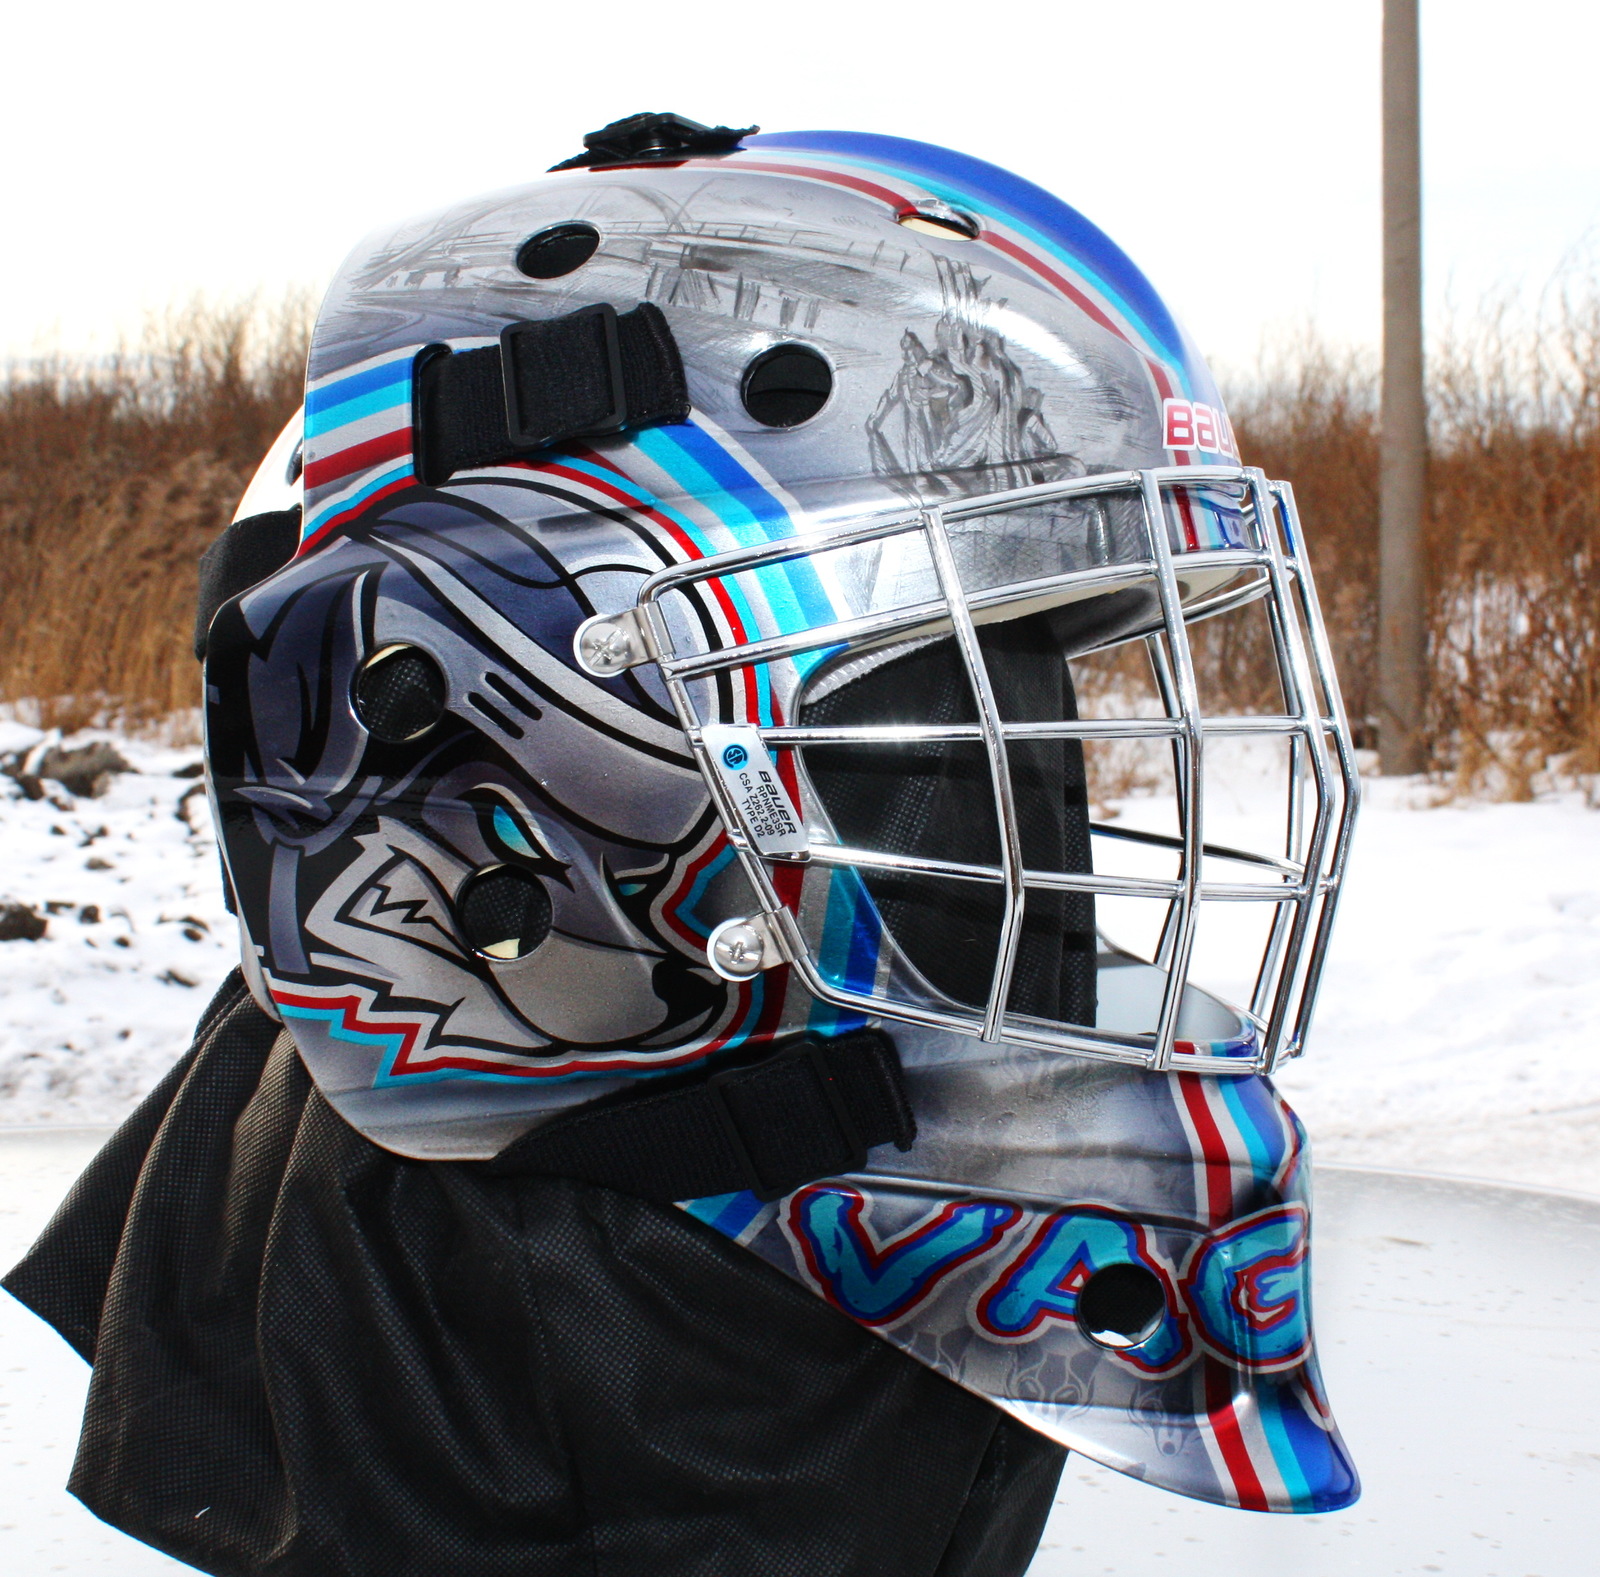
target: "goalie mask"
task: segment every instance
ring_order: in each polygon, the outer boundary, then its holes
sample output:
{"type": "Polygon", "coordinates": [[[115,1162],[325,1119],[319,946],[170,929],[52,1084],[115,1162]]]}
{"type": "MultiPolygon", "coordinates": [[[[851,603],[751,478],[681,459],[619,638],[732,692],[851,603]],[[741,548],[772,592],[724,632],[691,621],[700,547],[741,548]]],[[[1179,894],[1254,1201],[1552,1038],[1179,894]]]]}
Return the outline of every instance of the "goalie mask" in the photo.
{"type": "Polygon", "coordinates": [[[221,607],[207,635],[207,759],[249,980],[346,1120],[400,1154],[570,1174],[679,1203],[916,1357],[1096,1460],[1192,1496],[1263,1510],[1331,1510],[1355,1498],[1355,1477],[1321,1397],[1310,1341],[1304,1136],[1266,1075],[1304,1046],[1355,802],[1352,757],[1289,489],[1241,466],[1211,377],[1152,289],[1113,244],[1059,200],[989,165],[922,144],[835,132],[760,136],[645,115],[589,138],[589,152],[544,179],[370,237],[331,287],[313,338],[304,416],[266,464],[246,508],[301,502],[293,561],[221,607]],[[1249,715],[1226,716],[1207,700],[1216,675],[1249,659],[1265,687],[1249,715]],[[1216,760],[1277,783],[1242,810],[1213,790],[1216,760]]]}

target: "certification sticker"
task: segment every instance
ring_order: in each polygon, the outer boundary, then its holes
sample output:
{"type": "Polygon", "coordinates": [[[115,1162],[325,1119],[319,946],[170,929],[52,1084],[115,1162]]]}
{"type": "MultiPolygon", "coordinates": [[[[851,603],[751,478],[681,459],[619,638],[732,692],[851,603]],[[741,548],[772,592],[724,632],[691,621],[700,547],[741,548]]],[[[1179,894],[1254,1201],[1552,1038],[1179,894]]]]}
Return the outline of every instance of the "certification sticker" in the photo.
{"type": "Polygon", "coordinates": [[[748,840],[761,855],[791,858],[808,853],[808,836],[758,730],[749,726],[708,725],[701,731],[705,747],[718,777],[731,797],[748,840]]]}

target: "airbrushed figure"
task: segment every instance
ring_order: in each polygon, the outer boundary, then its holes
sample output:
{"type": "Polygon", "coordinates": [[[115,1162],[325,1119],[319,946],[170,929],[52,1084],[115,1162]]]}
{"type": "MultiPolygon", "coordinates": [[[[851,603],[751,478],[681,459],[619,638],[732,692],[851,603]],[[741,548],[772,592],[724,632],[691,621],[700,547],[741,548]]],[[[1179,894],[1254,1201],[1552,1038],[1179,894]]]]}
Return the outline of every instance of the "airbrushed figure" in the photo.
{"type": "Polygon", "coordinates": [[[647,114],[609,126],[549,176],[374,235],[344,264],[316,323],[305,400],[205,567],[202,620],[209,781],[243,953],[188,1055],[113,1140],[10,1285],[95,1363],[74,1491],[108,1521],[206,1571],[296,1577],[537,1574],[1016,1577],[1033,1557],[1067,1447],[1163,1489],[1253,1511],[1324,1511],[1351,1503],[1358,1483],[1323,1396],[1311,1342],[1305,1137],[1267,1075],[1303,1049],[1355,807],[1354,763],[1289,489],[1241,465],[1212,377],[1151,287],[1112,242],[1057,198],[989,164],[909,140],[835,132],[762,135],[647,114]],[[1200,696],[1190,626],[1247,614],[1264,620],[1281,703],[1270,715],[1217,717],[1200,696]],[[1282,811],[1249,847],[1206,840],[1207,755],[1240,738],[1282,763],[1282,811]],[[1131,743],[1168,763],[1171,831],[1090,819],[1093,752],[1131,743]],[[1259,918],[1239,1006],[1202,986],[1197,941],[1215,912],[1259,918]],[[1103,687],[1081,717],[1074,680],[1108,659],[1143,677],[1152,705],[1103,687]]]}

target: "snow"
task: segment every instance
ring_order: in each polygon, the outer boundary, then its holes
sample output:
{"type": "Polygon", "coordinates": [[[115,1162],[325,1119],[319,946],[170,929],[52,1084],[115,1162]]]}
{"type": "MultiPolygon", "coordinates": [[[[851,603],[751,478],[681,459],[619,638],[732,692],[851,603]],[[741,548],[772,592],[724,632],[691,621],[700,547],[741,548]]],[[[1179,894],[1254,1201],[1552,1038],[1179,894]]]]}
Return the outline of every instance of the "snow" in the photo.
{"type": "MultiPolygon", "coordinates": [[[[1600,1201],[1391,1174],[1324,1169],[1319,1172],[1315,1295],[1319,1349],[1334,1413],[1363,1474],[1364,1497],[1345,1513],[1266,1518],[1163,1494],[1075,1455],[1070,1459],[1030,1577],[1163,1577],[1291,1572],[1327,1577],[1442,1571],[1462,1577],[1562,1577],[1591,1569],[1581,1551],[1593,1545],[1600,1458],[1589,1448],[1600,1395],[1600,1201]]],[[[51,1330],[13,1300],[0,1295],[0,1566],[11,1577],[104,1572],[109,1577],[177,1577],[192,1570],[100,1523],[62,1488],[70,1468],[90,1370],[51,1330]]],[[[0,1134],[0,1262],[21,1252],[100,1139],[99,1132],[38,1127],[0,1134]]]]}
{"type": "MultiPolygon", "coordinates": [[[[57,786],[44,799],[28,800],[8,777],[0,780],[0,899],[24,902],[48,917],[48,930],[40,940],[0,942],[0,1125],[110,1123],[123,1117],[185,1047],[195,1019],[237,957],[237,928],[222,902],[220,873],[202,779],[172,775],[200,760],[199,748],[178,749],[120,737],[114,743],[137,771],[118,775],[103,797],[75,799],[57,786]]],[[[0,759],[39,740],[39,730],[0,722],[0,759]]]]}
{"type": "MultiPolygon", "coordinates": [[[[1309,1124],[1318,1160],[1488,1177],[1600,1193],[1600,816],[1576,793],[1520,804],[1449,803],[1422,781],[1369,780],[1310,1055],[1280,1071],[1279,1082],[1309,1124]]],[[[222,903],[214,840],[197,778],[177,776],[200,752],[116,737],[133,766],[101,799],[28,799],[0,778],[0,897],[55,910],[42,940],[0,943],[0,1130],[0,1240],[0,1264],[25,1248],[94,1148],[183,1049],[194,1019],[235,958],[236,930],[222,903]]],[[[1557,1569],[1566,1536],[1544,1548],[1542,1528],[1566,1528],[1594,1470],[1592,1455],[1536,1453],[1521,1436],[1509,1468],[1535,1475],[1516,1492],[1550,1502],[1519,1534],[1506,1519],[1517,1502],[1482,1486],[1484,1436],[1456,1419],[1470,1462],[1442,1436],[1426,1447],[1389,1424],[1405,1377],[1447,1396],[1457,1389],[1460,1344],[1477,1328],[1478,1281],[1460,1290],[1460,1310],[1413,1353],[1414,1300],[1438,1288],[1393,1279],[1374,1257],[1426,1251],[1402,1182],[1374,1179],[1358,1230],[1343,1199],[1354,1184],[1324,1173],[1318,1272],[1324,1360],[1335,1404],[1370,1476],[1369,1498],[1340,1518],[1260,1519],[1179,1502],[1074,1458],[1035,1569],[1036,1577],[1089,1569],[1136,1577],[1202,1560],[1208,1569],[1429,1570],[1453,1538],[1447,1569],[1475,1575],[1557,1569]],[[1402,1353],[1364,1402],[1357,1357],[1402,1353]],[[1382,1306],[1394,1328],[1383,1340],[1339,1324],[1382,1306]],[[1365,1543],[1390,1526],[1427,1533],[1428,1549],[1365,1543]],[[1418,1461],[1440,1462],[1440,1483],[1422,1497],[1409,1477],[1418,1461]],[[1391,1199],[1406,1236],[1383,1236],[1391,1199]],[[1436,1499],[1449,1515],[1423,1516],[1436,1499]]],[[[0,1304],[0,1567],[19,1576],[105,1571],[132,1577],[189,1570],[99,1523],[64,1491],[89,1370],[52,1332],[10,1299],[0,1304]]],[[[1278,801],[1263,755],[1241,748],[1207,799],[1207,837],[1239,844],[1278,801]]],[[[1243,905],[1230,905],[1203,926],[1197,966],[1223,993],[1242,994],[1243,905]]],[[[1494,1326],[1479,1368],[1493,1368],[1545,1319],[1533,1303],[1494,1326]]],[[[1128,827],[1170,826],[1171,803],[1145,796],[1112,807],[1128,827]]],[[[0,721],[0,756],[35,743],[39,731],[0,721]]],[[[1563,1249],[1527,1277],[1539,1301],[1566,1264],[1563,1249]]],[[[1528,1393],[1523,1433],[1550,1409],[1528,1393]]],[[[1124,844],[1118,859],[1131,870],[1144,855],[1124,844]]],[[[1490,1260],[1511,1252],[1497,1237],[1490,1260]]]]}
{"type": "MultiPolygon", "coordinates": [[[[1421,781],[1369,779],[1309,1054],[1279,1071],[1279,1083],[1309,1125],[1318,1160],[1458,1173],[1600,1193],[1600,815],[1575,792],[1521,804],[1439,803],[1440,791],[1421,781]]],[[[172,775],[198,761],[200,752],[116,736],[114,744],[135,767],[99,799],[30,800],[0,778],[0,896],[54,909],[44,939],[0,943],[0,1125],[115,1123],[184,1049],[193,1021],[236,957],[237,929],[225,910],[207,805],[198,779],[172,775]],[[78,918],[92,904],[98,923],[78,918]]],[[[1208,839],[1246,845],[1280,802],[1270,751],[1243,743],[1221,761],[1206,807],[1208,839]]],[[[1201,977],[1236,998],[1247,991],[1242,941],[1258,918],[1236,904],[1208,907],[1196,960],[1201,977]]],[[[1117,821],[1136,828],[1170,826],[1171,802],[1150,795],[1119,801],[1117,821]]],[[[39,731],[0,721],[0,756],[36,742],[39,731]]],[[[1113,850],[1120,869],[1155,869],[1125,842],[1113,850]]],[[[1102,908],[1114,934],[1123,920],[1102,908]]]]}

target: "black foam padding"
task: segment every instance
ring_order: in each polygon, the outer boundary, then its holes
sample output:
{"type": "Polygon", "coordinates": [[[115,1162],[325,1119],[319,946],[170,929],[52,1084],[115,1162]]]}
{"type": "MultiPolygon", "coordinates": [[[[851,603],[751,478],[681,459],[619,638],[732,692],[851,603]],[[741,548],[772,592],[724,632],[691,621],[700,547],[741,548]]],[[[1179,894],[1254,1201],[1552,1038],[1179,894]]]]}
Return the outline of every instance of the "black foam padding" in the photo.
{"type": "MultiPolygon", "coordinates": [[[[975,744],[807,747],[804,763],[841,840],[849,846],[972,864],[999,864],[1000,844],[990,772],[983,748],[975,744]]],[[[932,985],[957,1002],[976,1007],[987,1001],[998,949],[1004,899],[998,885],[866,871],[862,876],[893,939],[932,985]]],[[[977,722],[976,700],[953,639],[947,637],[888,660],[802,709],[802,725],[897,724],[951,725],[977,722]]],[[[1094,1023],[1096,948],[1093,895],[1029,890],[1009,1004],[1011,1010],[1070,1023],[1094,1023]]],[[[1092,869],[1083,750],[1078,741],[1036,741],[1011,747],[1012,784],[1024,864],[1038,871],[1085,873],[1092,869]]],[[[1007,721],[1056,721],[1076,718],[1076,703],[1053,614],[981,626],[978,636],[1001,715],[1007,721]]]]}
{"type": "Polygon", "coordinates": [[[378,653],[361,668],[354,687],[355,708],[363,724],[374,737],[386,743],[399,743],[419,737],[434,725],[444,713],[447,700],[446,680],[436,660],[415,646],[397,646],[378,653]]]}
{"type": "Polygon", "coordinates": [[[515,951],[506,956],[523,957],[544,942],[551,927],[552,905],[544,884],[538,877],[511,866],[501,866],[470,877],[456,900],[456,917],[462,936],[469,947],[483,954],[507,943],[513,943],[515,951]]]}
{"type": "Polygon", "coordinates": [[[559,1177],[491,1177],[483,1167],[404,1160],[367,1142],[318,1096],[286,1036],[255,1006],[235,971],[208,1012],[194,1046],[101,1151],[6,1286],[95,1364],[70,1489],[106,1522],[216,1577],[433,1577],[1022,1577],[1047,1517],[1066,1452],[871,1334],[753,1255],[676,1209],[559,1177]]]}
{"type": "Polygon", "coordinates": [[[199,585],[193,649],[197,660],[205,658],[207,637],[212,619],[223,604],[266,578],[293,558],[299,546],[302,513],[298,507],[283,511],[268,512],[233,521],[203,553],[199,563],[199,585]]]}

